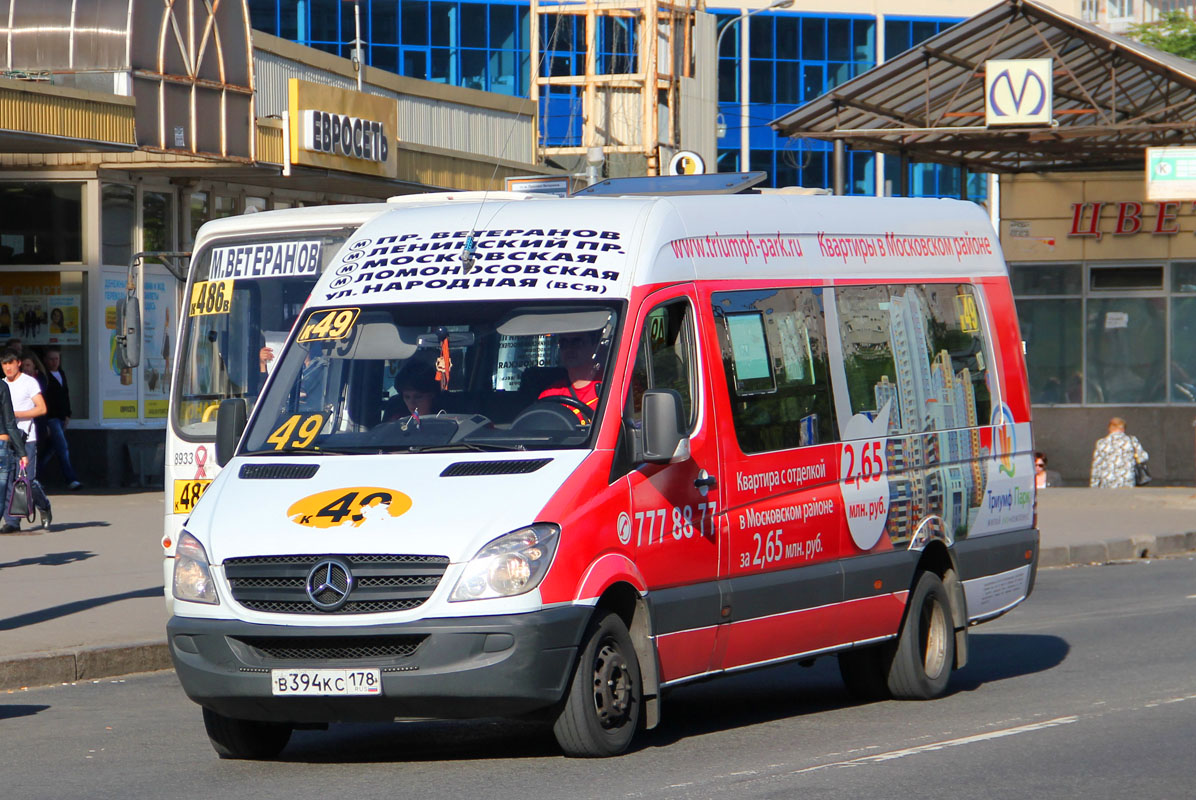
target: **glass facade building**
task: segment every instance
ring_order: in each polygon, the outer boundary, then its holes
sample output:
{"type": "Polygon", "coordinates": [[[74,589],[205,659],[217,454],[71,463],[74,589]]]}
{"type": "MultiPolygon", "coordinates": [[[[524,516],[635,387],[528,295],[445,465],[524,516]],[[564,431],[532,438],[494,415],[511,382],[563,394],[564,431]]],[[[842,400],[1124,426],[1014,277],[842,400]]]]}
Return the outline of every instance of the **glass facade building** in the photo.
{"type": "MultiPolygon", "coordinates": [[[[958,19],[770,11],[751,14],[744,33],[739,8],[712,8],[721,36],[718,58],[718,171],[764,170],[773,186],[829,187],[831,179],[831,144],[779,137],[767,124],[797,106],[874,67],[881,55],[893,56],[946,29],[958,19]],[[747,84],[745,128],[741,92],[747,84]],[[747,163],[742,163],[744,136],[748,145],[747,163]]],[[[528,3],[497,0],[482,3],[439,0],[360,0],[360,22],[365,64],[409,77],[516,96],[529,95],[530,67],[530,15],[528,3]]],[[[351,57],[355,35],[354,4],[338,0],[247,0],[254,28],[346,58],[351,57]]],[[[928,164],[906,164],[885,158],[884,181],[888,192],[897,194],[903,184],[911,195],[984,198],[985,176],[964,176],[958,168],[928,164]]],[[[568,75],[584,73],[584,16],[545,14],[540,33],[545,75],[568,75]]],[[[551,87],[541,98],[541,138],[547,147],[581,145],[582,99],[575,87],[551,87]]],[[[631,73],[637,69],[638,32],[634,21],[606,18],[599,33],[598,73],[631,73]]],[[[855,195],[876,193],[878,160],[871,152],[854,151],[848,156],[847,190],[855,195]]]]}

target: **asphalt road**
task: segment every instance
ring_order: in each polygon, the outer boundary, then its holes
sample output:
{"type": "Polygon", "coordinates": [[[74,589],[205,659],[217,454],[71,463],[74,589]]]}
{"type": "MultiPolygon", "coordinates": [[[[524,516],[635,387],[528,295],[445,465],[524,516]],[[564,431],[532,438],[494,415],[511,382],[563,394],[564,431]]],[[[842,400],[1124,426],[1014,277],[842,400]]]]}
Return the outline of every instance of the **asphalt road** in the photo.
{"type": "Polygon", "coordinates": [[[1164,798],[1192,796],[1192,740],[1196,730],[1196,635],[1196,558],[1174,559],[1042,571],[1034,597],[1010,615],[973,630],[971,664],[953,676],[948,696],[932,702],[852,704],[841,686],[833,659],[821,659],[812,667],[784,666],[677,690],[667,698],[662,727],[639,738],[633,753],[595,762],[560,757],[549,734],[531,725],[498,722],[336,726],[326,732],[298,732],[278,763],[220,761],[209,747],[198,711],[166,673],[0,694],[0,778],[5,798],[253,797],[268,798],[620,798],[917,797],[921,798],[1164,798]]]}

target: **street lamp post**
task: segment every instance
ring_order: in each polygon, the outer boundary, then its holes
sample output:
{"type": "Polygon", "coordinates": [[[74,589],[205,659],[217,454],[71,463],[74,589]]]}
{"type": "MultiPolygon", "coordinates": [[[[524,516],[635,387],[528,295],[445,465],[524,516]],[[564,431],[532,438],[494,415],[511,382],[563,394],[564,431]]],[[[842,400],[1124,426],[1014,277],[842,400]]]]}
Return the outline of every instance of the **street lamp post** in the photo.
{"type": "MultiPolygon", "coordinates": [[[[744,32],[747,26],[741,27],[741,43],[739,56],[740,72],[740,160],[739,171],[748,171],[750,158],[749,127],[750,123],[748,101],[748,95],[750,91],[750,78],[745,57],[746,45],[744,32]]],[[[775,0],[770,5],[744,12],[738,16],[723,23],[716,39],[715,55],[716,75],[716,87],[721,51],[721,41],[725,33],[736,24],[758,13],[775,9],[791,7],[796,0],[775,0]]]]}

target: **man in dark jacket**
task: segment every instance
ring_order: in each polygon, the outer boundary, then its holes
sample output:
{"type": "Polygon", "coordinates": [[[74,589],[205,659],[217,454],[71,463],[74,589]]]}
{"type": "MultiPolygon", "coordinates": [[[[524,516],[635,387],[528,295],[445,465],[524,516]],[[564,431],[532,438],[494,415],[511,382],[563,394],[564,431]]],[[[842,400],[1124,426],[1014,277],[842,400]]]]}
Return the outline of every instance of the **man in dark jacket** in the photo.
{"type": "Polygon", "coordinates": [[[57,455],[60,463],[64,479],[71,490],[79,490],[81,484],[71,463],[65,432],[72,415],[69,391],[66,375],[61,368],[61,355],[59,349],[46,350],[44,361],[47,372],[43,389],[43,395],[48,409],[44,418],[49,446],[43,451],[38,464],[38,474],[45,475],[44,469],[51,456],[57,455]]]}

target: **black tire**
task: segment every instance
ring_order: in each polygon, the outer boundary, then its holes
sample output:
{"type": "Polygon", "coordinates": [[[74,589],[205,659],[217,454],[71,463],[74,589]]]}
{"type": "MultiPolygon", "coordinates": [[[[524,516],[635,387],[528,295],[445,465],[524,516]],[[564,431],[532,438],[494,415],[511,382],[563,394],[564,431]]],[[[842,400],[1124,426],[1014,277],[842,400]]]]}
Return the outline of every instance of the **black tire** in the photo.
{"type": "Polygon", "coordinates": [[[930,572],[923,572],[917,580],[907,608],[906,617],[888,675],[888,687],[894,698],[923,700],[938,697],[944,693],[954,664],[955,652],[954,623],[947,591],[938,576],[930,572]]]}
{"type": "Polygon", "coordinates": [[[272,759],[278,756],[288,743],[293,729],[285,724],[236,719],[223,716],[205,707],[203,713],[205,727],[212,746],[220,758],[262,760],[272,759]]]}
{"type": "Polygon", "coordinates": [[[642,690],[641,675],[635,650],[626,626],[615,613],[600,612],[587,628],[587,633],[563,707],[553,726],[555,738],[566,755],[573,757],[607,757],[617,755],[626,750],[638,728],[642,709],[642,690]]]}
{"type": "Polygon", "coordinates": [[[850,695],[857,700],[867,702],[889,699],[891,695],[887,681],[894,650],[891,643],[884,643],[854,648],[839,653],[838,658],[840,674],[850,695]]]}

